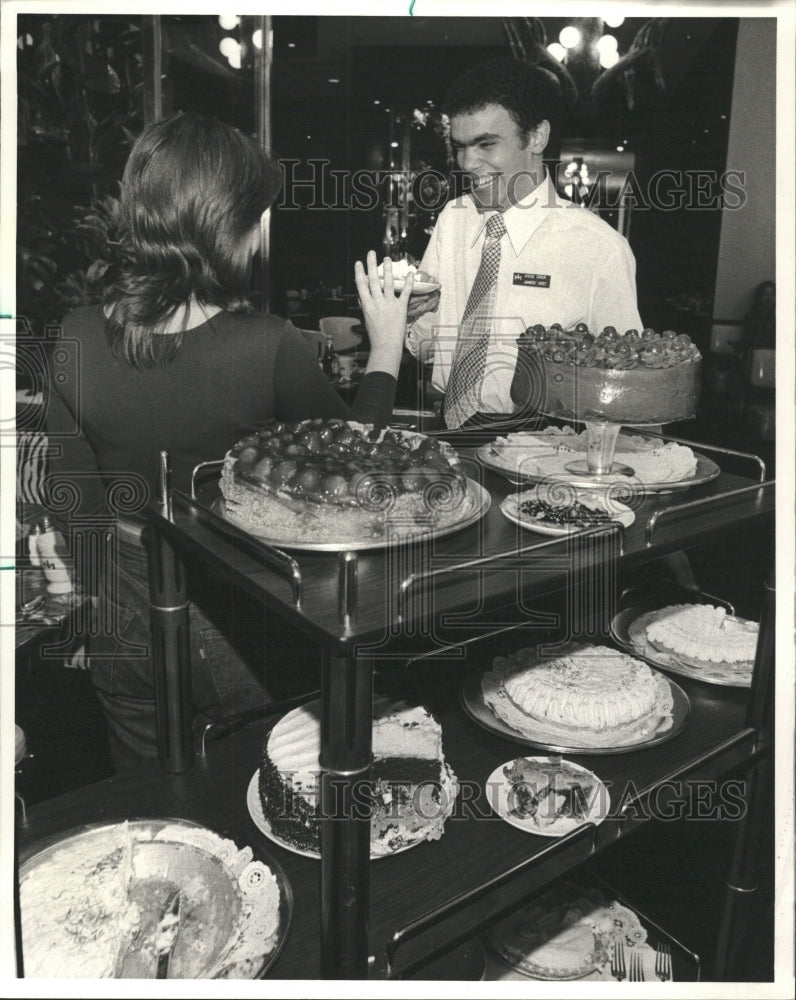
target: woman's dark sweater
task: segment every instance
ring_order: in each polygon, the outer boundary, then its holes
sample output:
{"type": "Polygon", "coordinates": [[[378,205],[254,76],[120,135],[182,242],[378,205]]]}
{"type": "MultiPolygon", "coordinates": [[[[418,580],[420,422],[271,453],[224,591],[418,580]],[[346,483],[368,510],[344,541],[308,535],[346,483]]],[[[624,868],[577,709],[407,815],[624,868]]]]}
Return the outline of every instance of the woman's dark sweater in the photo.
{"type": "Polygon", "coordinates": [[[79,492],[78,506],[68,513],[90,518],[122,507],[126,516],[134,516],[154,493],[159,452],[164,448],[171,457],[173,486],[188,491],[192,469],[200,462],[221,459],[237,440],[274,417],[287,421],[316,417],[338,417],[385,424],[391,416],[396,380],[385,372],[365,375],[351,411],[319,368],[316,354],[293,324],[266,314],[221,314],[185,333],[174,359],[162,367],[138,370],[112,353],[105,336],[104,319],[99,307],[84,307],[71,312],[64,320],[62,336],[52,349],[47,419],[50,457],[49,494],[58,498],[59,483],[79,492]],[[105,496],[111,485],[118,492],[105,496]]]}

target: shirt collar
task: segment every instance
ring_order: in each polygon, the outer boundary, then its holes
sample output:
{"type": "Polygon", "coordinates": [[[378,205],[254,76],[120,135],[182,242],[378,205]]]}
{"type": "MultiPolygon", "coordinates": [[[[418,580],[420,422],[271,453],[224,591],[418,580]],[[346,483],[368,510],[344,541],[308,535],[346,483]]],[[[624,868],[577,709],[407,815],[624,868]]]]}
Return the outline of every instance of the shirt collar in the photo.
{"type": "MultiPolygon", "coordinates": [[[[573,205],[558,195],[548,172],[546,170],[544,179],[535,189],[504,213],[504,222],[515,256],[520,254],[535,232],[545,219],[548,211],[573,205]]],[[[488,219],[492,213],[478,213],[470,244],[475,245],[481,238],[488,219]]],[[[475,212],[478,211],[469,199],[475,212]]]]}

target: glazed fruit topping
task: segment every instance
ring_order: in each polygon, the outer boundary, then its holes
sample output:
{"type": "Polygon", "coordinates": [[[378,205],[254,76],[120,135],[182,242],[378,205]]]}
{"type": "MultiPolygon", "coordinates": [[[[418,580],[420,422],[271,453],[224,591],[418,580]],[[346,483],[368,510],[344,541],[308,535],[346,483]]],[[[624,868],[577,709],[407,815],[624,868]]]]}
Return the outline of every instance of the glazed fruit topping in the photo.
{"type": "Polygon", "coordinates": [[[340,419],[316,418],[288,424],[275,419],[238,442],[231,451],[237,476],[264,489],[319,503],[354,506],[379,503],[381,497],[422,491],[432,503],[446,504],[463,494],[464,476],[454,452],[434,439],[402,435],[389,429],[380,435],[367,432],[340,419]]]}
{"type": "Polygon", "coordinates": [[[621,334],[612,326],[608,326],[598,333],[590,331],[585,323],[579,323],[574,330],[564,331],[559,323],[547,328],[540,324],[528,327],[517,342],[520,347],[540,354],[551,362],[613,369],[662,368],[700,360],[701,354],[688,335],[669,330],[658,333],[650,327],[643,330],[630,329],[621,334]]]}

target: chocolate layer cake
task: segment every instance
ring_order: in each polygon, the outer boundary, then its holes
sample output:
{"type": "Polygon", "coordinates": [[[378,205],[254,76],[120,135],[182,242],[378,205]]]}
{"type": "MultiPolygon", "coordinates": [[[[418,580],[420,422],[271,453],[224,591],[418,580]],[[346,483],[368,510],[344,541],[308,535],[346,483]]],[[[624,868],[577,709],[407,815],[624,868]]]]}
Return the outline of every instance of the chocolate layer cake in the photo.
{"type": "MultiPolygon", "coordinates": [[[[387,854],[424,839],[438,839],[442,834],[445,820],[451,811],[456,792],[455,779],[443,756],[441,730],[438,723],[424,708],[392,703],[383,698],[374,704],[372,781],[373,785],[373,809],[371,823],[371,855],[387,854]]],[[[264,815],[274,836],[300,850],[315,853],[320,852],[320,702],[313,701],[285,715],[267,735],[258,780],[264,815]]],[[[365,787],[355,790],[355,806],[364,810],[367,797],[365,787]]]]}

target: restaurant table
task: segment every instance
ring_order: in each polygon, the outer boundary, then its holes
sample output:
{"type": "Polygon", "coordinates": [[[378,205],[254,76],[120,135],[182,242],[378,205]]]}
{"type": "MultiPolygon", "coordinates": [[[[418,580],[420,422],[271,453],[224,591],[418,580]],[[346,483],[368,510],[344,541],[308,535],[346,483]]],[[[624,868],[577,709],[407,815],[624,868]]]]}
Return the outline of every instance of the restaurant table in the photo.
{"type": "MultiPolygon", "coordinates": [[[[354,783],[368,778],[371,755],[371,713],[374,673],[399,679],[409,664],[429,668],[447,656],[462,663],[491,664],[491,655],[475,651],[534,626],[535,606],[549,594],[566,593],[568,610],[594,609],[579,622],[593,640],[604,640],[616,605],[617,571],[690,546],[718,543],[731,531],[762,532],[773,523],[774,485],[756,458],[695,443],[695,449],[721,456],[722,472],[710,482],[679,492],[650,492],[640,501],[633,526],[592,529],[571,538],[545,538],[517,527],[500,513],[499,502],[515,487],[477,462],[466,438],[453,436],[469,477],[491,496],[490,509],[471,526],[427,542],[356,552],[287,551],[265,546],[216,515],[199,489],[188,495],[169,488],[167,455],[161,455],[161,500],[150,505],[152,633],[161,728],[160,759],[163,772],[110,780],[31,809],[21,845],[80,822],[128,818],[132,800],[139,815],[170,815],[194,820],[276,857],[288,874],[296,898],[293,922],[285,948],[270,974],[278,978],[400,977],[415,970],[646,820],[651,796],[677,795],[683,781],[718,777],[739,766],[747,768],[748,816],[738,826],[737,849],[717,945],[717,967],[733,944],[744,881],[752,878],[755,807],[755,770],[772,748],[773,586],[769,581],[751,692],[681,680],[691,704],[688,725],[674,738],[655,747],[607,755],[578,755],[577,759],[620,793],[611,803],[618,806],[600,826],[588,824],[555,841],[526,834],[487,814],[450,818],[442,839],[369,863],[369,820],[361,815],[335,819],[332,798],[345,802],[354,783]],[[319,649],[321,664],[321,861],[300,857],[264,839],[248,815],[245,791],[258,765],[264,732],[256,725],[212,745],[196,761],[187,692],[190,686],[187,603],[181,557],[200,557],[219,577],[255,596],[269,612],[298,627],[319,649]]],[[[494,768],[517,754],[515,745],[474,725],[440,683],[423,700],[442,724],[446,757],[458,777],[480,787],[494,768]]]]}

